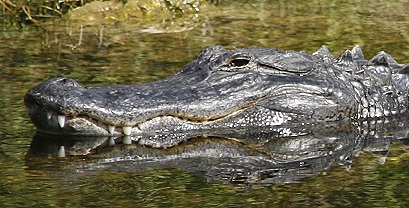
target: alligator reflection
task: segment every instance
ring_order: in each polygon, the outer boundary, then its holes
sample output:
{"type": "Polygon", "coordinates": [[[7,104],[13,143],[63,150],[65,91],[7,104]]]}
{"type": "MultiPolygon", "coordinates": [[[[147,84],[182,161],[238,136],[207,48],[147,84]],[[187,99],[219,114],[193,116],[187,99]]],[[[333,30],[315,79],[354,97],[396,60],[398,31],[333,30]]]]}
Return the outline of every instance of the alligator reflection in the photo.
{"type": "Polygon", "coordinates": [[[233,130],[220,134],[205,132],[170,133],[165,135],[147,135],[136,137],[109,138],[105,137],[63,137],[41,134],[37,134],[34,138],[27,156],[28,160],[34,160],[39,157],[52,157],[65,156],[73,158],[75,162],[71,164],[68,160],[64,164],[70,167],[64,169],[124,171],[144,171],[159,168],[177,168],[203,176],[208,181],[221,181],[241,186],[254,183],[271,184],[286,182],[293,182],[316,174],[334,165],[350,165],[353,158],[363,151],[368,151],[379,154],[381,158],[387,156],[388,146],[392,141],[404,142],[408,132],[407,121],[390,119],[366,121],[361,123],[347,124],[340,122],[322,126],[292,130],[293,134],[283,134],[283,130],[271,129],[233,130]],[[87,155],[76,161],[76,155],[87,155]],[[157,148],[161,144],[169,148],[157,148]],[[177,145],[170,147],[172,142],[177,145]]]}

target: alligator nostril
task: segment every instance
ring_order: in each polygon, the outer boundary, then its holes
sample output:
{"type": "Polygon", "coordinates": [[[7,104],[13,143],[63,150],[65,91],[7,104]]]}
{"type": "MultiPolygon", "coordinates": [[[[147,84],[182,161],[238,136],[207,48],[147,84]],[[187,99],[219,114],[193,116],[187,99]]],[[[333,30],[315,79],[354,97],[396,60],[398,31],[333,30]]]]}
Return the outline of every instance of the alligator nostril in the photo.
{"type": "Polygon", "coordinates": [[[60,79],[56,80],[55,84],[58,85],[68,87],[76,87],[80,86],[77,82],[72,79],[68,78],[58,78],[60,79]]]}

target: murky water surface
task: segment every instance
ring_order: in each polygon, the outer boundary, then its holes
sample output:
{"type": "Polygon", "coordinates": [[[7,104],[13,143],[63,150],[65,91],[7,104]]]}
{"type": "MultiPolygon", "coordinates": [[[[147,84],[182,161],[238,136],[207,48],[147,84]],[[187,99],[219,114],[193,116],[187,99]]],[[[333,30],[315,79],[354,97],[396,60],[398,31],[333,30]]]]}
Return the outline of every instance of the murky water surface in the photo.
{"type": "MultiPolygon", "coordinates": [[[[380,51],[387,51],[400,63],[409,63],[409,19],[407,15],[408,0],[386,2],[379,1],[310,1],[223,1],[218,5],[196,16],[165,27],[159,22],[144,24],[134,19],[112,21],[102,24],[75,23],[64,21],[49,22],[40,27],[28,26],[22,31],[17,31],[3,21],[0,39],[0,207],[190,207],[194,206],[237,207],[319,207],[409,207],[409,160],[408,143],[405,139],[395,140],[390,138],[405,137],[404,128],[391,133],[364,132],[369,135],[335,135],[337,147],[325,153],[343,150],[337,160],[319,162],[327,165],[310,173],[310,169],[293,167],[289,170],[275,169],[265,179],[285,177],[291,171],[304,176],[290,183],[282,181],[275,184],[239,183],[243,178],[227,177],[230,169],[225,169],[220,176],[212,175],[211,166],[197,167],[196,172],[178,163],[174,167],[158,168],[154,165],[138,169],[138,162],[124,164],[120,162],[105,166],[97,163],[110,155],[57,158],[40,141],[35,149],[31,144],[35,133],[23,103],[23,95],[31,87],[50,78],[63,76],[75,79],[83,85],[127,84],[148,82],[161,79],[175,73],[193,58],[204,47],[210,45],[221,45],[227,48],[252,47],[271,47],[283,49],[303,50],[311,53],[326,44],[336,56],[359,43],[368,59],[380,51]],[[364,139],[350,150],[344,149],[358,138],[364,139]],[[38,156],[39,148],[46,155],[38,156]],[[346,154],[352,158],[340,158],[346,154]]],[[[225,147],[233,148],[234,144],[221,141],[215,149],[225,147]]],[[[294,142],[305,143],[309,138],[298,138],[294,142]]],[[[323,153],[322,149],[305,151],[323,153]]],[[[282,143],[275,144],[278,150],[282,143]]]]}

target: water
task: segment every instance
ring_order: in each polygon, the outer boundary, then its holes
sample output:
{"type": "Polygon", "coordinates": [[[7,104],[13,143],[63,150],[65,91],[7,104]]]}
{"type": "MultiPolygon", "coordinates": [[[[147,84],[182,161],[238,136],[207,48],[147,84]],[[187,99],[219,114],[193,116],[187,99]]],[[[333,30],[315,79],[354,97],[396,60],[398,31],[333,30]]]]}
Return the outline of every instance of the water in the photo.
{"type": "MultiPolygon", "coordinates": [[[[408,167],[409,163],[408,146],[404,140],[395,141],[379,139],[377,145],[370,145],[353,152],[352,163],[333,164],[293,183],[280,183],[273,185],[239,185],[183,169],[185,166],[158,168],[154,166],[138,171],[133,171],[132,165],[99,167],[92,162],[102,158],[81,156],[61,158],[52,156],[33,157],[27,154],[32,150],[31,143],[36,131],[29,120],[22,98],[29,88],[40,82],[53,77],[63,76],[76,79],[85,86],[96,85],[141,83],[158,80],[173,74],[186,64],[206,45],[221,45],[227,48],[252,47],[273,47],[283,49],[304,50],[310,53],[325,44],[337,55],[359,43],[368,59],[381,50],[389,53],[400,63],[409,63],[409,18],[406,14],[408,2],[403,0],[389,2],[315,1],[309,2],[287,1],[255,1],[251,3],[244,1],[221,2],[218,6],[200,13],[197,17],[176,21],[175,26],[164,26],[153,18],[142,22],[135,19],[89,24],[60,21],[50,22],[41,27],[28,26],[22,31],[16,31],[4,24],[0,36],[0,83],[1,87],[0,108],[0,207],[129,207],[189,207],[193,206],[240,207],[318,207],[408,207],[409,180],[408,167]]],[[[401,132],[381,134],[381,138],[388,138],[401,132]]],[[[339,142],[345,146],[351,142],[339,142]]],[[[379,134],[370,134],[372,139],[379,134]]]]}

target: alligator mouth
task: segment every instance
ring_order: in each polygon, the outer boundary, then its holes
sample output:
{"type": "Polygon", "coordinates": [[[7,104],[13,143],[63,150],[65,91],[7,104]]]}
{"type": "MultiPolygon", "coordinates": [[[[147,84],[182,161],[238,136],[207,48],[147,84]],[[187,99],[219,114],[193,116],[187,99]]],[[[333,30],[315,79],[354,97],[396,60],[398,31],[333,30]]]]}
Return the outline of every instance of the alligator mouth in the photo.
{"type": "Polygon", "coordinates": [[[181,131],[199,129],[226,119],[229,117],[239,114],[250,107],[244,107],[246,108],[239,109],[226,115],[222,115],[218,117],[206,118],[201,117],[201,118],[177,115],[162,115],[149,118],[144,121],[131,126],[114,125],[104,122],[99,119],[91,117],[87,115],[78,115],[74,116],[70,115],[60,115],[55,113],[42,111],[43,112],[36,112],[37,116],[43,117],[43,127],[38,128],[39,131],[54,134],[59,133],[64,129],[71,132],[70,134],[86,135],[115,136],[127,136],[136,135],[144,133],[174,131],[181,131]]]}
{"type": "Polygon", "coordinates": [[[47,112],[47,117],[48,121],[51,125],[55,124],[55,121],[57,121],[58,125],[61,129],[66,128],[70,126],[73,127],[77,127],[77,128],[81,126],[84,127],[93,128],[106,131],[108,136],[109,135],[131,135],[131,133],[133,128],[138,128],[138,126],[123,126],[123,127],[111,125],[104,123],[101,121],[85,115],[72,116],[70,115],[60,115],[49,112],[47,112]]]}

